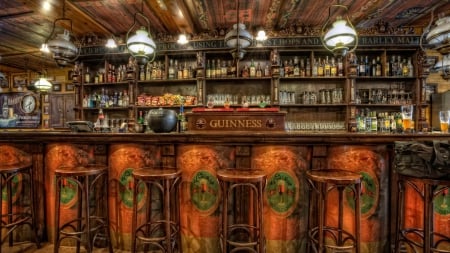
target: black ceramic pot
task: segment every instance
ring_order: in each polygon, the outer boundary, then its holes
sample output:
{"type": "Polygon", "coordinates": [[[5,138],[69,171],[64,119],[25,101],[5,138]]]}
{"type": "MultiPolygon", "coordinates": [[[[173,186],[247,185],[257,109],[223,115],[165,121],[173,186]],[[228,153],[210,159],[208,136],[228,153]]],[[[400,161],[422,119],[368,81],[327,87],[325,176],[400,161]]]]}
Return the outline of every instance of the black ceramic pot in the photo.
{"type": "Polygon", "coordinates": [[[146,120],[148,124],[148,127],[153,131],[157,133],[168,132],[174,131],[176,127],[177,123],[177,113],[173,110],[160,108],[158,109],[153,109],[149,111],[148,112],[146,116],[146,120]]]}

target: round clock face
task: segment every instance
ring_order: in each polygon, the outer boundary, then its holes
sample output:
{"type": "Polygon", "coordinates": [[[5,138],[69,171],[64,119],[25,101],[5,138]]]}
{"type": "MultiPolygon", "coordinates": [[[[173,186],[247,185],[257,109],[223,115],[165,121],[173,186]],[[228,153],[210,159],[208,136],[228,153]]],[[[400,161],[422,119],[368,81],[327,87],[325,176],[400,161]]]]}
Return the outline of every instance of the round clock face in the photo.
{"type": "Polygon", "coordinates": [[[37,106],[36,99],[33,95],[25,95],[22,99],[21,104],[21,108],[24,113],[30,113],[34,112],[37,106]]]}

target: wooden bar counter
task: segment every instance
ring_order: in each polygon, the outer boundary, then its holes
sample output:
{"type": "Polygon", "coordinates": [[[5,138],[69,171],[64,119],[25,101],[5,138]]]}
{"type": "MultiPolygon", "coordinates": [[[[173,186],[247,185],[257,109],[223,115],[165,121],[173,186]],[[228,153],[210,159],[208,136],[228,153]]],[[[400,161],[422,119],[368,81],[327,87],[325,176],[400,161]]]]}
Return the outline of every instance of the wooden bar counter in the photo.
{"type": "MultiPolygon", "coordinates": [[[[450,134],[432,133],[397,134],[381,134],[334,132],[289,132],[281,131],[259,132],[195,132],[155,134],[113,133],[80,133],[49,131],[2,130],[0,134],[0,160],[4,163],[12,162],[25,156],[31,156],[38,189],[36,189],[39,203],[40,233],[49,242],[53,242],[53,203],[55,191],[54,170],[63,165],[75,165],[93,163],[104,163],[109,166],[110,190],[110,222],[114,248],[129,250],[131,243],[131,219],[132,215],[131,170],[142,167],[161,165],[176,166],[183,171],[181,188],[181,227],[183,252],[220,252],[219,230],[221,217],[219,204],[221,195],[215,172],[219,169],[233,167],[244,168],[257,168],[265,171],[268,176],[264,199],[264,209],[266,252],[305,252],[308,200],[304,173],[307,169],[336,168],[358,172],[363,175],[361,235],[362,252],[390,252],[392,242],[395,211],[392,204],[396,189],[392,166],[393,142],[401,141],[450,140],[450,134]],[[285,191],[280,192],[280,183],[285,191]]],[[[436,214],[435,231],[450,236],[449,207],[446,212],[436,214]]],[[[61,207],[68,217],[77,201],[76,196],[68,195],[61,207]]],[[[333,215],[334,209],[329,211],[329,222],[336,222],[333,215]]],[[[348,202],[346,208],[353,208],[348,202]]]]}

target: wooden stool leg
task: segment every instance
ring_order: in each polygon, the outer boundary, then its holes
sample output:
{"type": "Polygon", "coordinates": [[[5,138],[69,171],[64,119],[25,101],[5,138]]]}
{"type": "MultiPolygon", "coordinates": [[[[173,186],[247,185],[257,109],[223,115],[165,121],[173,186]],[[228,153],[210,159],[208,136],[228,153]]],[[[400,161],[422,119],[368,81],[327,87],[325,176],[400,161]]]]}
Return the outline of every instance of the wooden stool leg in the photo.
{"type": "Polygon", "coordinates": [[[360,231],[361,231],[360,225],[361,221],[361,205],[360,201],[361,191],[361,182],[359,183],[357,183],[355,187],[356,196],[355,203],[355,225],[356,253],[360,253],[361,251],[361,244],[360,246],[361,239],[361,235],[360,231]]]}
{"type": "Polygon", "coordinates": [[[59,241],[60,235],[59,236],[60,223],[59,225],[60,217],[60,195],[62,184],[62,180],[60,176],[56,176],[56,185],[55,204],[55,219],[54,238],[54,253],[58,253],[59,251],[59,241]]]}

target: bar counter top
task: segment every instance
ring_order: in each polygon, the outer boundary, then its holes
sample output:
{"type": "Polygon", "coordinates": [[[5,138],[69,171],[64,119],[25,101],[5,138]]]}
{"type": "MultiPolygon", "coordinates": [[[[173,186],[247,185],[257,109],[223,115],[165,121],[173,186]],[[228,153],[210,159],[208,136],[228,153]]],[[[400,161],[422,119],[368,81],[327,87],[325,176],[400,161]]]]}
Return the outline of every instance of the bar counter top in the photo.
{"type": "Polygon", "coordinates": [[[232,131],[228,132],[218,131],[176,133],[178,132],[164,133],[78,133],[66,131],[57,131],[23,130],[10,129],[0,131],[0,141],[14,142],[18,143],[31,142],[39,142],[43,143],[56,142],[94,143],[100,144],[129,142],[134,143],[169,143],[173,144],[180,143],[229,143],[256,144],[260,143],[281,144],[344,144],[364,144],[391,143],[395,141],[416,141],[439,140],[450,140],[450,133],[442,133],[438,132],[428,133],[401,133],[397,134],[387,133],[359,133],[337,132],[300,132],[295,131],[245,132],[232,131]]]}

